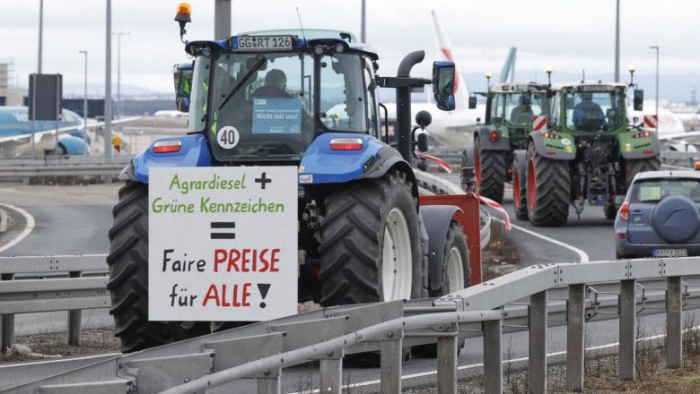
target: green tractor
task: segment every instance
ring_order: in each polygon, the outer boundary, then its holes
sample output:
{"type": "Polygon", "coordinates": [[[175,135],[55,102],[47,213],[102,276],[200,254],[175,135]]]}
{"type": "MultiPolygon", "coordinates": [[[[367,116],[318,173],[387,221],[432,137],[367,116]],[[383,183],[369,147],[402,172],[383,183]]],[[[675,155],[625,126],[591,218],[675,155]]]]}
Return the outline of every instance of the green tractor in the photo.
{"type": "MultiPolygon", "coordinates": [[[[579,218],[586,201],[592,206],[603,206],[606,218],[613,219],[631,181],[638,172],[660,169],[660,146],[657,134],[629,124],[627,101],[628,85],[620,83],[582,83],[557,85],[551,89],[551,116],[545,129],[533,131],[527,139],[527,149],[514,152],[514,177],[520,187],[514,188],[514,205],[519,208],[526,207],[527,216],[533,225],[542,226],[567,224],[570,203],[579,218]]],[[[633,104],[635,112],[643,109],[643,91],[635,90],[633,104]]]]}
{"type": "MultiPolygon", "coordinates": [[[[477,126],[474,132],[474,141],[472,154],[467,147],[462,156],[464,166],[473,165],[475,171],[477,192],[483,196],[500,203],[503,199],[505,182],[518,182],[513,177],[513,151],[527,148],[528,138],[534,127],[542,126],[548,116],[549,107],[548,100],[548,85],[532,83],[498,83],[491,87],[487,93],[482,93],[486,98],[485,124],[477,126]]],[[[476,107],[473,99],[470,107],[476,107]]]]}

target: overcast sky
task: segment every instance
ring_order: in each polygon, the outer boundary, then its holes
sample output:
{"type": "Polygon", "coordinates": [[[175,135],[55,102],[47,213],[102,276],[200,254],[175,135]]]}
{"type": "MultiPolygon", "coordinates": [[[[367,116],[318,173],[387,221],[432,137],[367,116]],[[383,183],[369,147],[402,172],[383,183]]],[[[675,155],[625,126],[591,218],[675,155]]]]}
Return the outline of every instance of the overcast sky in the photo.
{"type": "MultiPolygon", "coordinates": [[[[460,71],[466,73],[500,72],[508,47],[518,46],[517,75],[542,75],[549,64],[558,72],[579,75],[583,67],[589,74],[613,74],[615,0],[368,0],[367,30],[368,40],[380,54],[380,74],[393,74],[402,56],[411,50],[425,49],[432,61],[436,55],[430,11],[436,10],[454,47],[460,71]]],[[[698,48],[700,4],[697,0],[622,0],[622,46],[621,68],[626,81],[628,64],[635,64],[640,75],[654,73],[654,54],[649,45],[661,46],[661,78],[682,74],[690,75],[689,86],[700,85],[700,52],[698,48]]],[[[122,83],[160,92],[172,90],[172,65],[186,61],[174,16],[177,0],[112,0],[113,31],[129,31],[130,35],[122,37],[122,83]]],[[[65,84],[82,84],[83,60],[78,50],[89,50],[89,82],[101,85],[104,81],[105,59],[105,0],[44,0],[44,73],[63,73],[65,84]]],[[[360,0],[233,0],[232,32],[298,26],[295,7],[299,8],[304,28],[333,28],[353,31],[359,36],[360,0]]],[[[37,70],[39,0],[3,1],[0,16],[0,61],[13,60],[16,79],[21,87],[27,85],[27,75],[37,70]]],[[[213,37],[214,0],[192,0],[192,22],[188,27],[188,39],[209,39],[213,37]]],[[[416,69],[415,75],[428,73],[429,65],[428,61],[416,69]]],[[[116,38],[113,42],[115,85],[117,64],[116,38]]]]}

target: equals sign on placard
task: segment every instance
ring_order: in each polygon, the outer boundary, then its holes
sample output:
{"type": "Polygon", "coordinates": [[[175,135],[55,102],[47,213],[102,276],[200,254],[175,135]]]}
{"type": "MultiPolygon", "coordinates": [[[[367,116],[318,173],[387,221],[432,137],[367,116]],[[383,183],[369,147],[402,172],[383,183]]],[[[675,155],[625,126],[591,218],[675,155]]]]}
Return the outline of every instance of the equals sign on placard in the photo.
{"type": "Polygon", "coordinates": [[[211,227],[212,231],[210,235],[212,239],[235,239],[235,231],[234,233],[235,226],[235,222],[211,222],[211,227]],[[213,231],[215,230],[221,230],[219,231],[213,231]]]}

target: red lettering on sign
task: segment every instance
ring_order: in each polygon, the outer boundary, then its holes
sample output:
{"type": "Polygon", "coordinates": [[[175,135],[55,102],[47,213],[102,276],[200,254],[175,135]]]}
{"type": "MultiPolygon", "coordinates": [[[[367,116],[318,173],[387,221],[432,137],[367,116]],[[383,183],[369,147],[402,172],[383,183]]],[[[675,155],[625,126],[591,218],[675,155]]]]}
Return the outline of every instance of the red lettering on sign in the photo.
{"type": "Polygon", "coordinates": [[[230,286],[230,296],[227,290],[229,287],[225,284],[220,284],[218,288],[216,284],[211,284],[208,289],[202,305],[207,307],[207,304],[210,300],[215,303],[217,307],[249,307],[250,303],[249,299],[251,294],[251,283],[240,284],[234,284],[230,286]]]}

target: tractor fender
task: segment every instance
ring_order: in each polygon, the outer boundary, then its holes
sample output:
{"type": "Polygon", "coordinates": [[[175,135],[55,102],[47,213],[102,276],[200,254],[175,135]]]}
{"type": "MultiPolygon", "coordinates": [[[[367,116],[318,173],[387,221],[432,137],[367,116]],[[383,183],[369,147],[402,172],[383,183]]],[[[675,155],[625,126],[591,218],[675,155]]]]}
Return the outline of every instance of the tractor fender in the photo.
{"type": "Polygon", "coordinates": [[[623,147],[622,157],[625,159],[643,159],[658,156],[660,152],[660,143],[657,134],[652,132],[651,137],[651,146],[644,149],[637,149],[630,152],[625,152],[623,147]]]}
{"type": "Polygon", "coordinates": [[[299,184],[308,184],[343,183],[366,178],[378,178],[383,176],[391,170],[397,170],[406,174],[407,180],[411,182],[414,196],[418,197],[418,190],[414,173],[409,163],[404,160],[397,150],[369,135],[348,133],[325,133],[318,136],[307,149],[302,158],[299,168],[299,184]],[[360,138],[364,144],[361,149],[354,151],[335,151],[330,148],[330,140],[336,138],[360,138]]]}
{"type": "Polygon", "coordinates": [[[75,136],[69,135],[61,135],[59,138],[59,145],[62,146],[67,155],[85,155],[89,153],[89,147],[87,153],[85,150],[85,141],[81,138],[75,136]]]}
{"type": "Polygon", "coordinates": [[[212,165],[211,153],[206,138],[201,134],[193,134],[184,136],[160,138],[156,140],[146,149],[133,158],[131,164],[120,173],[119,179],[136,181],[147,184],[149,179],[149,169],[152,167],[208,167],[212,165]],[[161,141],[171,141],[174,140],[179,140],[181,144],[181,148],[178,152],[166,153],[154,153],[153,150],[154,145],[161,141]]]}
{"type": "Polygon", "coordinates": [[[569,143],[572,148],[570,153],[563,149],[550,149],[546,147],[545,140],[544,136],[540,132],[535,132],[529,134],[528,140],[533,143],[537,154],[551,160],[558,160],[567,161],[574,160],[576,156],[576,151],[573,143],[571,138],[566,137],[569,143]]]}
{"type": "Polygon", "coordinates": [[[429,206],[421,206],[420,213],[423,222],[427,231],[429,239],[428,246],[428,268],[429,290],[439,290],[442,283],[444,252],[447,235],[452,220],[455,213],[461,210],[457,206],[438,205],[431,205],[429,206]]]}
{"type": "Polygon", "coordinates": [[[492,130],[495,130],[495,127],[483,127],[476,130],[475,133],[475,139],[479,139],[481,151],[489,150],[492,151],[511,151],[511,145],[509,136],[505,136],[499,131],[499,138],[494,141],[490,140],[490,134],[492,130]]]}

